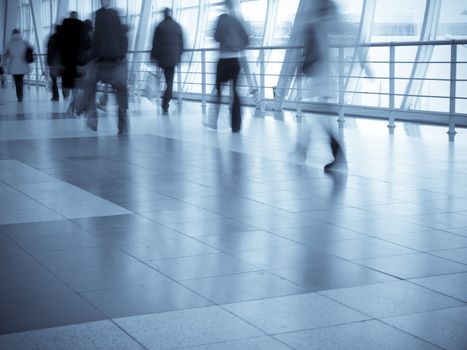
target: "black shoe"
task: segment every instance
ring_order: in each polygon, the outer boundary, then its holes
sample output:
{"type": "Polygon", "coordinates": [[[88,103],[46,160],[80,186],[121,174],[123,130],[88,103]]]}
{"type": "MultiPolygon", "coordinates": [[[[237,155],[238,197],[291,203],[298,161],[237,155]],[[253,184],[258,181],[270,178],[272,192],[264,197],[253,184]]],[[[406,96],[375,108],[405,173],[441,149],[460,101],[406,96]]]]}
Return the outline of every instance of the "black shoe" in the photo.
{"type": "Polygon", "coordinates": [[[163,115],[167,116],[168,115],[169,115],[168,109],[163,109],[162,114],[163,115]]]}
{"type": "Polygon", "coordinates": [[[52,96],[51,101],[56,102],[60,101],[59,100],[59,97],[53,97],[52,96]]]}
{"type": "Polygon", "coordinates": [[[17,102],[18,101],[20,103],[24,102],[23,101],[23,98],[18,98],[17,102]]]}

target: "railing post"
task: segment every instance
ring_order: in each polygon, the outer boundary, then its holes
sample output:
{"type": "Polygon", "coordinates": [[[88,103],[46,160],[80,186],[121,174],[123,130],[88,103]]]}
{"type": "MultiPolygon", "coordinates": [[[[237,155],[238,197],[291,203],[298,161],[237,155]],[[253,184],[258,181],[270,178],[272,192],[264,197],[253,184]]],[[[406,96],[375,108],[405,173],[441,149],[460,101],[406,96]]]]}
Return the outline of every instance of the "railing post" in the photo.
{"type": "Polygon", "coordinates": [[[265,107],[265,84],[266,86],[265,79],[265,56],[264,49],[260,49],[259,57],[260,61],[260,109],[261,113],[264,113],[266,108],[265,107]]]}
{"type": "Polygon", "coordinates": [[[177,87],[178,93],[177,99],[177,103],[180,107],[182,104],[182,74],[181,67],[182,63],[180,61],[180,63],[177,67],[177,87]]]}
{"type": "Polygon", "coordinates": [[[206,94],[206,54],[205,50],[201,50],[201,61],[202,89],[202,113],[205,114],[206,112],[206,104],[207,106],[206,99],[207,99],[206,94]]]}
{"type": "Polygon", "coordinates": [[[456,123],[456,92],[457,70],[457,45],[454,41],[451,43],[450,78],[450,95],[449,102],[450,100],[449,109],[449,128],[448,132],[450,142],[454,141],[456,133],[455,127],[456,123]]]}
{"type": "Polygon", "coordinates": [[[396,126],[395,123],[395,48],[394,43],[391,42],[389,48],[390,52],[389,53],[389,122],[388,126],[390,134],[394,134],[394,130],[396,126]]]}
{"type": "Polygon", "coordinates": [[[344,49],[341,45],[338,49],[338,79],[339,99],[338,104],[339,102],[339,109],[338,120],[337,118],[339,128],[343,127],[345,122],[344,103],[345,96],[344,87],[344,49]]]}

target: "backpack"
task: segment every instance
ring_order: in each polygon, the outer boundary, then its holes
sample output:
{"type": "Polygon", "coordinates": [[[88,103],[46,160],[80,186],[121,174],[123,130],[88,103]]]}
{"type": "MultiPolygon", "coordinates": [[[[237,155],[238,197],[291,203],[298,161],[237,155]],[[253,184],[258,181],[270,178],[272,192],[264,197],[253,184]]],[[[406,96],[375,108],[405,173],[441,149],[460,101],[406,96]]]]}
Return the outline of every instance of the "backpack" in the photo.
{"type": "Polygon", "coordinates": [[[28,46],[25,53],[25,59],[28,64],[33,63],[34,61],[33,48],[30,46],[28,46]]]}

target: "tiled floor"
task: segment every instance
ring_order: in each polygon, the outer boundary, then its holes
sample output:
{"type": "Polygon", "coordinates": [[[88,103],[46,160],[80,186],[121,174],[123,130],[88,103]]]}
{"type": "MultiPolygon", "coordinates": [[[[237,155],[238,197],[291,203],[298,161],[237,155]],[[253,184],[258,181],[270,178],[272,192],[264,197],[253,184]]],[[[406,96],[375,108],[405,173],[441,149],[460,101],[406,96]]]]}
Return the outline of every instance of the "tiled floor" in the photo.
{"type": "Polygon", "coordinates": [[[200,105],[186,102],[180,109],[174,104],[170,117],[161,116],[149,101],[134,101],[130,108],[132,131],[128,137],[117,137],[112,105],[103,117],[98,134],[86,129],[84,120],[64,114],[64,103],[52,104],[42,91],[30,89],[24,103],[18,106],[11,90],[0,91],[0,349],[372,349],[467,349],[467,131],[459,128],[456,143],[447,142],[446,127],[397,125],[395,136],[387,135],[386,122],[348,119],[343,131],[349,163],[348,173],[324,173],[322,167],[330,157],[322,127],[325,117],[308,114],[300,124],[290,112],[259,117],[246,108],[242,133],[231,135],[225,113],[216,132],[203,128],[200,105]],[[310,151],[305,161],[292,152],[298,131],[307,126],[311,133],[310,151]]]}

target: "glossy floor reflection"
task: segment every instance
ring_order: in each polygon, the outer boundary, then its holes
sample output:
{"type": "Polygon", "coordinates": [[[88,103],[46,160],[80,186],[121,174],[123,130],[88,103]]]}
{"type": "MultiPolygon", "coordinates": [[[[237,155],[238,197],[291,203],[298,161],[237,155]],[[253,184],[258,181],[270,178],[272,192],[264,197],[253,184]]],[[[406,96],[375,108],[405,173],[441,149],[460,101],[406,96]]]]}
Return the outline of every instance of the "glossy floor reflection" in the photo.
{"type": "Polygon", "coordinates": [[[459,128],[456,143],[448,144],[445,127],[423,126],[399,127],[394,136],[388,135],[385,121],[349,120],[343,130],[349,164],[348,173],[324,173],[322,167],[331,157],[322,129],[324,117],[308,114],[300,124],[289,111],[281,119],[269,114],[262,118],[246,108],[243,132],[231,135],[225,114],[217,131],[203,129],[200,105],[186,102],[179,109],[174,103],[170,116],[162,116],[148,100],[134,101],[131,107],[131,135],[118,138],[112,106],[102,118],[98,134],[86,129],[84,120],[64,114],[65,103],[52,104],[42,90],[30,89],[24,103],[18,106],[11,90],[0,91],[0,349],[288,349],[467,349],[467,164],[467,131],[459,128]],[[307,127],[312,134],[307,159],[301,159],[292,152],[298,129],[307,127]],[[418,127],[416,137],[405,132],[418,127]]]}

